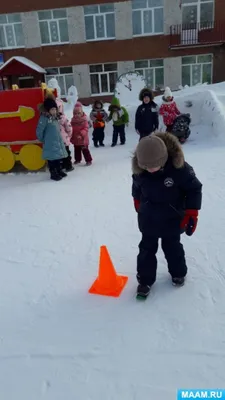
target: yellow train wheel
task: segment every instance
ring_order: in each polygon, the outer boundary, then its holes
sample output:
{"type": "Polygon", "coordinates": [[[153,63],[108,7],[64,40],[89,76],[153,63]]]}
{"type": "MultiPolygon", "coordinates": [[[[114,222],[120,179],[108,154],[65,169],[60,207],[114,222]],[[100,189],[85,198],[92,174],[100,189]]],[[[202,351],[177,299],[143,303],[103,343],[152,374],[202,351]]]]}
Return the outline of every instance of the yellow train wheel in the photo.
{"type": "Polygon", "coordinates": [[[11,150],[6,147],[2,146],[0,146],[0,172],[7,172],[9,171],[14,167],[15,163],[15,159],[14,155],[11,151],[11,150]]]}
{"type": "Polygon", "coordinates": [[[42,148],[37,145],[32,144],[24,145],[21,149],[19,155],[19,159],[21,163],[25,168],[29,170],[36,171],[42,168],[45,164],[45,160],[42,159],[42,148]]]}

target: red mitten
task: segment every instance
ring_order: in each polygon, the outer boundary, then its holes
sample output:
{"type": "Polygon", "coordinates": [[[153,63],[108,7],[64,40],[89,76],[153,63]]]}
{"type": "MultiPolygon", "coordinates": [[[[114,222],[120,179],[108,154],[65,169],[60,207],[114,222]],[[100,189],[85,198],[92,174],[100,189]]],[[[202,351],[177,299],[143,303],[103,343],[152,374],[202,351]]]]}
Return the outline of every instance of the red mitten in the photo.
{"type": "Polygon", "coordinates": [[[136,212],[138,212],[140,205],[140,200],[134,199],[134,205],[136,212]]]}
{"type": "Polygon", "coordinates": [[[186,210],[185,213],[185,215],[181,223],[181,229],[184,230],[187,235],[190,236],[195,232],[197,226],[198,220],[198,210],[186,210]]]}

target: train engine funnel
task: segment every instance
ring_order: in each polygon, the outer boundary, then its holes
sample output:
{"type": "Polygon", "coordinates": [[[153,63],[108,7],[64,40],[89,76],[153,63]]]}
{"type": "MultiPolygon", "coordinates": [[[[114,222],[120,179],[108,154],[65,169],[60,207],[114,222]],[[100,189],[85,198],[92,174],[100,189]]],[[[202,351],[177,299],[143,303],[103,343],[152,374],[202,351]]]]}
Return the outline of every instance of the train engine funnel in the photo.
{"type": "Polygon", "coordinates": [[[33,108],[23,106],[19,106],[18,111],[12,112],[6,112],[0,113],[0,119],[7,118],[20,118],[21,122],[26,122],[34,118],[35,116],[35,112],[33,108]]]}

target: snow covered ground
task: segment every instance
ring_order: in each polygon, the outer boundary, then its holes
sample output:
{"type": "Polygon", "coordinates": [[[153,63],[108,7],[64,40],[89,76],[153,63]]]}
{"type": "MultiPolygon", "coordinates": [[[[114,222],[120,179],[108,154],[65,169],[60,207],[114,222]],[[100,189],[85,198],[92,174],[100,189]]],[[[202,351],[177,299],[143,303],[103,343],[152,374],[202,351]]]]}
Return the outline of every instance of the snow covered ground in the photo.
{"type": "Polygon", "coordinates": [[[224,165],[225,143],[225,84],[204,87],[188,88],[176,93],[175,97],[181,110],[191,113],[193,121],[192,132],[189,142],[184,145],[186,159],[192,164],[204,186],[203,206],[200,216],[198,229],[193,237],[183,237],[189,269],[189,274],[185,287],[178,289],[171,286],[163,254],[159,252],[158,280],[147,303],[135,302],[136,278],[136,258],[140,236],[131,196],[131,156],[138,139],[133,127],[135,107],[129,107],[131,122],[127,132],[127,146],[110,148],[112,125],[107,126],[106,148],[97,149],[91,148],[94,160],[93,166],[88,168],[81,165],[62,182],[51,182],[47,173],[20,175],[9,174],[0,176],[0,274],[0,400],[140,400],[144,399],[175,400],[177,388],[207,388],[224,387],[225,343],[225,212],[225,170],[224,165]],[[96,277],[98,270],[99,247],[103,244],[107,245],[117,272],[129,276],[129,281],[119,299],[89,295],[88,290],[96,277]],[[184,107],[188,99],[193,103],[191,108],[184,107]]]}

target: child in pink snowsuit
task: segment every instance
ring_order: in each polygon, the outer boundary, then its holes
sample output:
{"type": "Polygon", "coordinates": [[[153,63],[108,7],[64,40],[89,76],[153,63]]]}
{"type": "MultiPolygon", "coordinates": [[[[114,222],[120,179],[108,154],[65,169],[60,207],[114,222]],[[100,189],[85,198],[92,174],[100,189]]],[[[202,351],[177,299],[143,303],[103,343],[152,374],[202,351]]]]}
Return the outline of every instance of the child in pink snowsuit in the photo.
{"type": "Polygon", "coordinates": [[[165,88],[164,96],[162,97],[163,103],[161,106],[159,110],[159,114],[162,115],[164,124],[166,125],[167,131],[167,132],[171,132],[174,121],[175,120],[177,116],[181,114],[177,107],[176,102],[175,102],[171,91],[169,87],[165,88]]]}
{"type": "Polygon", "coordinates": [[[56,101],[58,108],[60,131],[68,156],[68,157],[63,159],[62,162],[62,168],[69,172],[73,170],[74,170],[72,163],[71,154],[69,146],[70,146],[70,139],[72,135],[72,127],[69,121],[64,113],[64,105],[62,100],[60,99],[56,99],[56,101]]]}
{"type": "Polygon", "coordinates": [[[87,115],[83,111],[81,102],[77,102],[74,108],[73,113],[73,117],[71,121],[72,129],[73,131],[72,135],[71,142],[74,146],[75,164],[79,164],[82,159],[82,153],[87,165],[92,165],[92,157],[89,150],[89,136],[88,132],[89,126],[87,115]]]}

